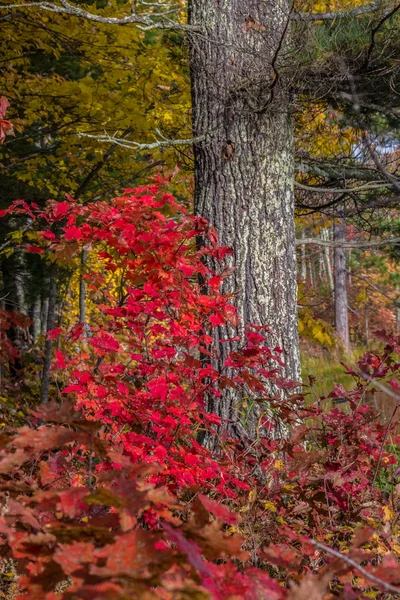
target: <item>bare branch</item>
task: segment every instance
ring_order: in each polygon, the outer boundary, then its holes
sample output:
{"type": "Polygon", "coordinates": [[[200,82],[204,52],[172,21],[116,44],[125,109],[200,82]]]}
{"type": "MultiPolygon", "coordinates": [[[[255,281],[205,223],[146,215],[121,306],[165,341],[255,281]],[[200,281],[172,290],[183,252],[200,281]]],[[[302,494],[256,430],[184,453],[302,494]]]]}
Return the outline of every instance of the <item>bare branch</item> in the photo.
{"type": "Polygon", "coordinates": [[[372,159],[375,164],[376,168],[387,181],[391,183],[393,187],[396,191],[400,192],[400,182],[396,177],[385,168],[380,159],[369,136],[368,130],[363,120],[360,109],[355,83],[354,76],[349,72],[348,77],[353,97],[353,108],[358,118],[358,125],[360,128],[363,141],[369,152],[372,159]]]}
{"type": "Polygon", "coordinates": [[[41,10],[62,14],[66,14],[80,18],[100,23],[121,25],[130,24],[136,24],[141,30],[160,29],[174,30],[195,31],[199,31],[199,28],[194,27],[184,23],[175,22],[170,20],[153,21],[153,17],[162,16],[168,13],[142,15],[133,11],[130,15],[122,17],[108,17],[94,14],[76,6],[72,5],[66,0],[60,0],[60,5],[45,1],[41,2],[32,2],[17,4],[12,4],[0,6],[0,10],[12,10],[22,8],[37,8],[41,10]]]}
{"type": "Polygon", "coordinates": [[[350,188],[331,188],[327,187],[311,186],[295,182],[295,187],[309,192],[318,193],[332,193],[349,194],[357,192],[372,190],[377,189],[384,187],[391,187],[390,183],[384,182],[368,183],[358,187],[350,188]]]}
{"type": "MultiPolygon", "coordinates": [[[[386,198],[376,199],[363,203],[359,206],[354,206],[340,210],[340,216],[346,217],[347,216],[354,216],[355,212],[360,213],[367,210],[372,210],[382,208],[398,208],[398,203],[400,199],[400,196],[391,196],[386,198]]],[[[311,211],[307,214],[318,212],[323,212],[331,208],[330,214],[335,214],[335,206],[341,204],[346,194],[342,194],[335,197],[332,201],[321,204],[311,205],[305,203],[297,198],[296,201],[296,209],[305,210],[311,211]]]]}
{"type": "Polygon", "coordinates": [[[360,69],[360,72],[363,72],[367,70],[371,56],[375,47],[376,41],[376,36],[379,31],[387,20],[395,14],[400,8],[400,4],[399,4],[384,15],[376,26],[372,29],[371,36],[371,41],[367,53],[366,58],[364,63],[360,69]]]}
{"type": "Polygon", "coordinates": [[[107,195],[111,194],[118,190],[123,189],[128,185],[132,183],[140,177],[146,173],[154,169],[158,166],[164,165],[164,160],[158,160],[145,167],[128,178],[118,184],[104,190],[99,194],[83,203],[84,204],[95,202],[100,199],[107,195]]]}
{"type": "Polygon", "coordinates": [[[296,240],[296,245],[301,246],[301,245],[310,244],[326,247],[339,248],[368,248],[396,244],[400,244],[400,237],[393,238],[389,238],[385,240],[376,241],[354,242],[336,242],[323,240],[316,238],[305,238],[296,240]]]}
{"type": "Polygon", "coordinates": [[[292,20],[301,21],[313,21],[334,20],[344,18],[348,18],[354,16],[356,17],[362,15],[368,14],[374,12],[377,8],[378,2],[372,2],[368,4],[354,9],[340,11],[336,11],[316,13],[297,13],[292,16],[292,20]]]}
{"type": "Polygon", "coordinates": [[[380,171],[374,168],[345,164],[329,162],[317,162],[307,157],[302,157],[300,161],[296,161],[295,167],[298,172],[304,174],[308,174],[319,177],[326,177],[335,180],[357,179],[362,181],[375,182],[381,177],[380,171]]]}
{"type": "Polygon", "coordinates": [[[400,589],[388,583],[376,576],[371,573],[361,566],[355,561],[348,556],[341,553],[320,542],[314,540],[310,540],[311,544],[317,548],[331,555],[332,556],[341,560],[358,571],[367,579],[375,583],[380,586],[388,592],[396,594],[400,594],[400,589]]]}
{"type": "Polygon", "coordinates": [[[160,138],[163,138],[151,143],[141,143],[134,141],[127,140],[122,138],[117,138],[106,133],[103,135],[95,135],[84,133],[79,133],[78,136],[97,140],[101,143],[111,143],[122,147],[139,151],[149,150],[153,150],[158,148],[189,145],[197,144],[205,140],[207,136],[205,135],[192,138],[171,140],[164,137],[157,128],[156,133],[160,138]]]}
{"type": "Polygon", "coordinates": [[[397,300],[389,296],[383,292],[377,287],[373,284],[367,279],[359,275],[354,274],[349,272],[351,271],[347,271],[348,274],[355,278],[365,282],[365,283],[381,295],[386,298],[397,306],[397,300]]]}
{"type": "Polygon", "coordinates": [[[290,26],[291,18],[294,8],[294,2],[292,2],[288,16],[281,36],[275,52],[271,62],[271,67],[274,73],[274,77],[272,83],[269,88],[269,97],[267,101],[262,108],[256,112],[262,113],[266,110],[269,105],[273,102],[274,96],[274,90],[279,80],[280,74],[276,67],[276,64],[284,42],[285,38],[290,26]]]}

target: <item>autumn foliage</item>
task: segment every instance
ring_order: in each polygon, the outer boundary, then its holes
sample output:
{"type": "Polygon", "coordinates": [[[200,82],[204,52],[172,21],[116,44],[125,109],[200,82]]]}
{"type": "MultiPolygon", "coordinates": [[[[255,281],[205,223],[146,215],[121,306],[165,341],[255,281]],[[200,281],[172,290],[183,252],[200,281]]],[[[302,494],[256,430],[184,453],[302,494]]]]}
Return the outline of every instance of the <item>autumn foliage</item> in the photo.
{"type": "MultiPolygon", "coordinates": [[[[25,425],[15,430],[7,422],[0,439],[1,550],[4,558],[14,558],[19,597],[35,600],[78,599],[270,599],[383,597],[400,586],[400,573],[397,514],[400,494],[397,483],[395,417],[389,425],[379,424],[373,411],[362,403],[366,392],[375,380],[386,379],[394,392],[398,389],[400,338],[379,332],[385,348],[380,354],[368,353],[352,373],[356,384],[351,392],[337,386],[331,394],[347,398],[348,411],[324,408],[325,399],[309,397],[279,378],[280,352],[268,347],[264,328],[240,324],[230,298],[219,293],[224,274],[223,259],[231,250],[219,246],[215,231],[202,219],[193,216],[166,191],[164,181],[127,191],[112,201],[81,204],[68,197],[62,202],[49,201],[44,208],[16,200],[6,213],[29,215],[37,241],[26,249],[42,256],[43,260],[62,263],[80,255],[83,247],[94,259],[84,276],[89,295],[96,300],[98,312],[95,324],[60,327],[46,333],[55,345],[52,369],[52,402],[32,409],[25,425]],[[222,396],[227,388],[258,405],[259,434],[254,441],[230,439],[224,422],[206,410],[209,398],[222,396]],[[219,350],[212,335],[213,329],[228,322],[238,346],[219,373],[213,366],[219,350]],[[277,418],[289,426],[288,436],[270,436],[277,418]],[[214,273],[206,266],[205,255],[212,255],[222,267],[214,273]],[[200,236],[208,243],[199,251],[195,240],[200,236]],[[270,398],[271,381],[278,393],[270,398]]],[[[15,359],[11,347],[1,355],[4,364],[15,359]]]]}

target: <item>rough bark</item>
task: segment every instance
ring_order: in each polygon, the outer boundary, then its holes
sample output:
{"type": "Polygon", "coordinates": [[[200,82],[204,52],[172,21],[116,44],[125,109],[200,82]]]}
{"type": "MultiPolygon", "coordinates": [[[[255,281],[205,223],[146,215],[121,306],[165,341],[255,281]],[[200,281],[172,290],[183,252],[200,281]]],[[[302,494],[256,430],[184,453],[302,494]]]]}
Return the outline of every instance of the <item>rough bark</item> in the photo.
{"type": "Polygon", "coordinates": [[[32,335],[34,344],[37,342],[40,335],[42,326],[41,321],[41,306],[42,304],[40,291],[38,291],[34,298],[32,309],[32,335]]]}
{"type": "MultiPolygon", "coordinates": [[[[23,248],[17,248],[12,256],[4,258],[1,263],[1,268],[3,284],[1,292],[3,296],[5,310],[10,313],[14,313],[23,315],[27,315],[28,311],[26,299],[26,287],[28,279],[26,263],[26,256],[23,248]]],[[[29,348],[29,337],[27,329],[19,325],[11,324],[7,332],[8,337],[18,352],[17,356],[12,358],[9,363],[10,375],[13,380],[18,379],[22,376],[24,365],[24,357],[29,348]]]]}
{"type": "MultiPolygon", "coordinates": [[[[342,342],[344,350],[347,354],[350,350],[349,324],[348,317],[348,300],[347,285],[346,252],[346,248],[334,247],[334,277],[335,299],[335,325],[337,334],[342,342]]],[[[334,241],[338,243],[346,241],[346,224],[342,221],[334,224],[334,241]]]]}
{"type": "MultiPolygon", "coordinates": [[[[41,334],[45,334],[47,330],[47,324],[49,305],[49,300],[48,296],[44,296],[46,297],[42,297],[41,308],[41,334]]],[[[47,283],[49,284],[48,280],[47,283]]]]}
{"type": "MultiPolygon", "coordinates": [[[[217,230],[221,244],[233,247],[234,255],[227,263],[235,268],[232,276],[224,281],[223,292],[235,294],[235,302],[243,322],[271,325],[270,343],[283,349],[285,363],[284,376],[296,379],[300,377],[297,323],[297,298],[293,183],[294,179],[293,134],[289,96],[284,87],[278,65],[284,50],[282,39],[287,31],[289,8],[288,0],[189,0],[189,23],[201,27],[206,33],[193,39],[191,45],[191,63],[194,137],[210,132],[209,138],[195,146],[195,209],[197,214],[206,217],[217,230]]],[[[233,391],[226,391],[220,400],[211,402],[210,409],[225,420],[231,433],[242,435],[237,409],[240,398],[233,391]]],[[[221,345],[219,367],[232,347],[228,344],[221,345]]],[[[230,334],[221,326],[216,341],[230,334]]]]}
{"type": "MultiPolygon", "coordinates": [[[[47,338],[45,342],[43,367],[40,392],[40,401],[43,403],[48,402],[49,397],[50,377],[51,360],[52,356],[53,340],[48,338],[47,338]]],[[[49,295],[47,317],[47,331],[54,329],[56,317],[57,293],[57,277],[58,271],[57,267],[54,263],[50,268],[49,289],[49,295]]]]}

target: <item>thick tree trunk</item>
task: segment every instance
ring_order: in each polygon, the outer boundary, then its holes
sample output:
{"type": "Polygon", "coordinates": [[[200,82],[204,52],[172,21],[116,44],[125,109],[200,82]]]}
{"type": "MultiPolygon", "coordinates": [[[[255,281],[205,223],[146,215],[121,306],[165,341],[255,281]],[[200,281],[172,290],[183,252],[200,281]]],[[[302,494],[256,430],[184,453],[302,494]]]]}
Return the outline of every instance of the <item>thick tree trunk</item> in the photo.
{"type": "MultiPolygon", "coordinates": [[[[346,249],[335,246],[334,253],[334,277],[335,299],[335,321],[336,331],[343,345],[344,350],[347,354],[350,350],[349,324],[348,319],[348,299],[347,288],[346,249]]],[[[344,222],[334,223],[334,241],[338,243],[346,241],[346,225],[344,222]]]]}
{"type": "MultiPolygon", "coordinates": [[[[271,325],[270,344],[283,350],[285,363],[284,376],[298,380],[300,376],[297,324],[297,297],[293,183],[294,179],[293,134],[289,96],[277,74],[279,61],[286,45],[280,42],[287,28],[289,4],[286,0],[190,0],[189,22],[200,27],[207,33],[193,38],[191,46],[191,63],[194,136],[209,134],[206,140],[195,146],[195,213],[207,218],[217,230],[221,244],[233,247],[234,254],[227,266],[235,266],[233,274],[224,281],[223,292],[235,294],[235,302],[243,322],[271,325]]],[[[236,435],[243,433],[237,410],[240,399],[234,391],[226,391],[220,400],[211,402],[210,410],[220,415],[228,425],[228,430],[236,435]]],[[[220,366],[233,346],[221,344],[220,366]]],[[[229,333],[221,326],[218,339],[229,337],[229,333]]]]}

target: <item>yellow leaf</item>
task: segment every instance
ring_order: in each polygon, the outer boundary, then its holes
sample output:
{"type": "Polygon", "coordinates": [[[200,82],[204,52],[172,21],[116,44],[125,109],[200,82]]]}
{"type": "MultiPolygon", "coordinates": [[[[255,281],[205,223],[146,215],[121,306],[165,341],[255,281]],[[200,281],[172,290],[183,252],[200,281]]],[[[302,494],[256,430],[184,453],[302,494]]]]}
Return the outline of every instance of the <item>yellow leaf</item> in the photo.
{"type": "Polygon", "coordinates": [[[392,510],[387,506],[385,506],[383,507],[384,515],[384,522],[388,522],[391,521],[394,516],[394,514],[392,510]]]}
{"type": "Polygon", "coordinates": [[[249,503],[251,503],[255,501],[257,495],[257,491],[254,489],[249,492],[249,503]]]}

